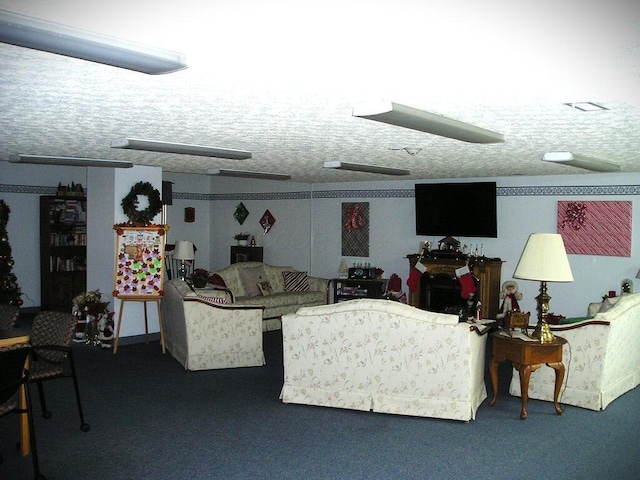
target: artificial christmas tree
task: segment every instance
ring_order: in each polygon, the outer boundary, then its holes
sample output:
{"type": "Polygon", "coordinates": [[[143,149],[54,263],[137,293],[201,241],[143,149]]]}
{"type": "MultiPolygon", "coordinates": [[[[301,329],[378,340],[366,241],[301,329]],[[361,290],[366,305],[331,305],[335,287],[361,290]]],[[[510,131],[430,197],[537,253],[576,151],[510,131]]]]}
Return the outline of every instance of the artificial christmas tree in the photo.
{"type": "Polygon", "coordinates": [[[21,298],[21,291],[14,273],[12,272],[14,263],[11,252],[11,248],[8,237],[7,226],[9,219],[10,210],[5,201],[0,199],[0,304],[10,304],[20,306],[23,302],[21,298]]]}

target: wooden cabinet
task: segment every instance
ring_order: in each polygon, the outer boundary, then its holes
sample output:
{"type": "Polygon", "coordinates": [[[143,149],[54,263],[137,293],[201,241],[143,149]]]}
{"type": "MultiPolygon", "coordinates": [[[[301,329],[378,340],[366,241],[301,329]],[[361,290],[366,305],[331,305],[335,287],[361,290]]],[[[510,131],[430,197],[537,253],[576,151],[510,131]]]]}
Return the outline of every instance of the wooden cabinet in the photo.
{"type": "Polygon", "coordinates": [[[86,219],[86,197],[79,197],[41,196],[40,201],[40,263],[41,285],[41,310],[72,311],[72,299],[79,294],[86,291],[86,249],[87,242],[86,219]]]}
{"type": "Polygon", "coordinates": [[[251,261],[259,262],[263,262],[263,247],[239,246],[231,246],[230,262],[231,264],[251,261]]]}
{"type": "MultiPolygon", "coordinates": [[[[479,300],[481,303],[482,318],[495,319],[500,307],[501,271],[502,261],[498,259],[485,259],[483,260],[476,260],[472,265],[472,273],[479,279],[479,300]]],[[[453,277],[455,276],[455,270],[467,264],[465,259],[438,259],[424,258],[420,261],[426,268],[426,273],[432,276],[440,273],[444,273],[453,277]]],[[[410,292],[409,297],[409,304],[413,306],[419,307],[419,289],[415,292],[410,292]]],[[[410,270],[415,266],[420,256],[416,255],[407,255],[410,263],[410,270]]]]}
{"type": "Polygon", "coordinates": [[[333,286],[333,302],[336,303],[343,301],[361,298],[382,298],[385,293],[388,280],[384,279],[356,279],[336,278],[332,280],[333,286]]]}

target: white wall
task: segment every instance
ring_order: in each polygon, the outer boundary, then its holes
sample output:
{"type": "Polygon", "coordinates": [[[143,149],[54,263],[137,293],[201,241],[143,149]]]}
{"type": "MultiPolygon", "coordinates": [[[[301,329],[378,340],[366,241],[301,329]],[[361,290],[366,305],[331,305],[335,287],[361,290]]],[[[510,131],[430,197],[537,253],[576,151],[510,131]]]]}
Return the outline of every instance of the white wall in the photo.
{"type": "MultiPolygon", "coordinates": [[[[169,240],[193,238],[199,249],[197,265],[212,270],[228,265],[230,245],[234,244],[233,235],[240,231],[250,231],[265,250],[265,261],[277,265],[288,265],[324,277],[336,276],[341,257],[341,205],[345,202],[365,201],[370,203],[370,258],[347,258],[347,262],[366,261],[385,270],[385,276],[398,272],[405,284],[409,271],[406,255],[417,252],[420,241],[439,239],[415,236],[413,181],[366,182],[308,185],[285,182],[243,180],[193,175],[163,174],[153,167],[135,167],[133,177],[131,170],[117,172],[113,178],[114,188],[109,201],[113,206],[112,218],[104,221],[104,238],[98,237],[99,247],[90,244],[89,289],[100,283],[100,288],[113,280],[114,248],[106,238],[114,239],[112,231],[106,232],[112,222],[126,221],[119,204],[135,182],[145,178],[160,190],[162,179],[174,181],[174,205],[168,208],[169,240]],[[271,231],[263,237],[258,221],[267,208],[277,220],[271,231]],[[233,217],[233,212],[241,201],[251,213],[242,226],[233,217]],[[196,223],[183,223],[184,206],[196,206],[196,223]]],[[[537,232],[556,232],[557,200],[626,200],[634,202],[633,232],[639,231],[640,223],[636,202],[640,174],[582,174],[551,177],[509,177],[481,180],[496,180],[501,193],[498,197],[498,239],[460,239],[462,243],[483,244],[483,253],[490,257],[500,257],[504,262],[502,280],[510,280],[529,233],[537,232]],[[576,186],[594,186],[579,194],[573,193],[576,186]],[[633,186],[622,193],[615,193],[623,185],[633,186]]],[[[85,168],[18,165],[0,162],[0,193],[12,210],[8,230],[15,263],[14,269],[24,293],[25,306],[39,306],[39,196],[62,181],[87,184],[85,168]]],[[[640,290],[635,274],[640,266],[640,252],[634,243],[630,257],[569,255],[575,281],[567,284],[550,284],[551,311],[568,316],[584,316],[588,303],[599,299],[610,290],[619,291],[621,279],[633,278],[636,292],[640,290]]],[[[92,213],[110,188],[103,184],[104,191],[98,190],[99,175],[107,174],[97,169],[89,175],[89,208],[92,213]],[[100,192],[95,200],[93,191],[100,192]]],[[[534,312],[539,285],[534,282],[518,281],[524,296],[521,307],[534,312]]],[[[126,316],[121,336],[143,333],[142,314],[138,311],[126,316]]]]}

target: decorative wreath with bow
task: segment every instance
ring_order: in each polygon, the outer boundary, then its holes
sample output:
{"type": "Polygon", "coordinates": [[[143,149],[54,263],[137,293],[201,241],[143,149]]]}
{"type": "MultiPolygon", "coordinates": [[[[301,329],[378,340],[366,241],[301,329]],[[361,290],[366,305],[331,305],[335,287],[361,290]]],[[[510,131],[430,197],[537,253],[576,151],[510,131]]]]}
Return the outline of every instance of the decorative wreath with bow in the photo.
{"type": "Polygon", "coordinates": [[[121,204],[124,212],[132,223],[139,226],[149,225],[157,214],[161,212],[162,208],[162,203],[159,191],[148,182],[138,182],[132,188],[127,196],[122,200],[121,204]],[[138,200],[138,195],[145,195],[148,199],[148,207],[143,210],[138,210],[137,206],[138,200]]]}

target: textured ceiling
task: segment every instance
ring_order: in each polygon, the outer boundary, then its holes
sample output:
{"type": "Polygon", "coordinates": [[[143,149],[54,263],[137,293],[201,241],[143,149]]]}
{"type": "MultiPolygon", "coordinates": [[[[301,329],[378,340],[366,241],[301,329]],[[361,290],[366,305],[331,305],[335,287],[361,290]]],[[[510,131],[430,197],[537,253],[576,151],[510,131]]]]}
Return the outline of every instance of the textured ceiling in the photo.
{"type": "Polygon", "coordinates": [[[585,173],[582,169],[543,163],[540,158],[547,151],[570,151],[619,163],[623,172],[640,172],[640,5],[637,0],[484,2],[396,0],[324,2],[235,0],[224,1],[112,0],[108,2],[0,0],[0,8],[186,53],[190,68],[173,74],[152,76],[0,43],[0,161],[15,153],[89,157],[130,160],[135,164],[159,166],[167,171],[204,174],[210,168],[230,168],[290,174],[297,183],[585,173]],[[471,144],[351,116],[354,103],[382,98],[444,115],[505,134],[506,143],[490,145],[471,144]],[[110,149],[110,141],[119,136],[251,150],[254,158],[240,161],[170,154],[110,149]],[[396,177],[322,169],[324,161],[340,160],[409,169],[411,177],[396,177]],[[587,113],[565,106],[564,102],[589,101],[603,105],[609,110],[587,113]],[[421,149],[411,156],[403,148],[421,149]]]}

